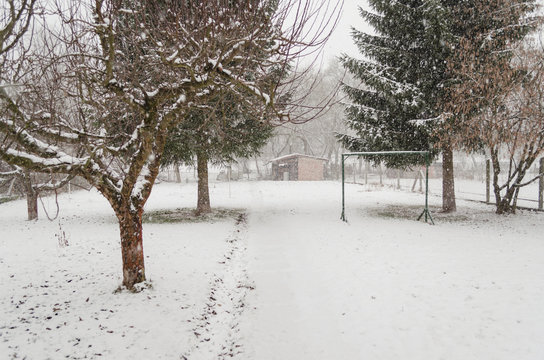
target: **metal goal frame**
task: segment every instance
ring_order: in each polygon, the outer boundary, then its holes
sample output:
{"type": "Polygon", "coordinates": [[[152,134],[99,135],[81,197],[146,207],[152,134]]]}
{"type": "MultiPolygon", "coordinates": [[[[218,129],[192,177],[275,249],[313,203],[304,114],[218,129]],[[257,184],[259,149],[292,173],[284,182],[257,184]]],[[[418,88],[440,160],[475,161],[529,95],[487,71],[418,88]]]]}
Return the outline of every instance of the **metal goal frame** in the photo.
{"type": "Polygon", "coordinates": [[[342,179],[342,207],[341,220],[347,223],[347,219],[345,213],[345,160],[350,157],[354,156],[361,157],[367,157],[381,155],[391,155],[414,154],[420,154],[425,157],[425,203],[424,208],[422,212],[417,219],[419,221],[423,216],[426,222],[430,221],[434,226],[434,222],[428,207],[428,177],[430,161],[430,151],[379,151],[377,152],[361,152],[341,153],[342,179]]]}

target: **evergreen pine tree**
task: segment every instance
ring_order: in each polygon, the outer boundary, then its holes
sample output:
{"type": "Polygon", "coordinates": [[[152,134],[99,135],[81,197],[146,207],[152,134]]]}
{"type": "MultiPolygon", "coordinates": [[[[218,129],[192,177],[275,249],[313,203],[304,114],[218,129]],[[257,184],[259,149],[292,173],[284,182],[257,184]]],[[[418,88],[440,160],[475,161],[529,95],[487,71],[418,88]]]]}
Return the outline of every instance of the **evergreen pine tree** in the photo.
{"type": "MultiPolygon", "coordinates": [[[[353,30],[353,39],[365,58],[361,61],[344,55],[342,61],[345,68],[363,84],[362,88],[345,85],[344,89],[352,103],[347,109],[347,125],[355,132],[354,136],[345,134],[340,137],[346,148],[352,151],[428,150],[431,146],[431,128],[442,112],[438,105],[443,89],[446,71],[445,61],[449,54],[452,36],[449,30],[449,13],[441,4],[439,0],[404,0],[400,1],[378,0],[368,1],[375,12],[366,11],[360,8],[361,15],[374,29],[375,35],[353,30]]],[[[405,166],[419,163],[423,160],[417,156],[411,156],[377,158],[392,166],[405,166]]]]}
{"type": "MultiPolygon", "coordinates": [[[[368,0],[373,12],[361,10],[361,15],[374,29],[375,35],[353,30],[353,38],[366,60],[358,60],[345,56],[341,59],[347,70],[363,83],[361,88],[344,85],[344,89],[352,103],[347,109],[347,123],[355,135],[345,134],[340,137],[346,148],[353,151],[422,150],[434,149],[435,153],[441,150],[443,158],[443,211],[456,211],[453,171],[453,147],[459,145],[443,139],[443,135],[459,128],[461,118],[451,117],[447,123],[440,121],[451,96],[450,86],[456,82],[455,63],[466,61],[466,57],[457,55],[464,50],[458,47],[462,39],[494,39],[489,46],[483,46],[478,58],[479,63],[493,60],[487,55],[505,50],[513,40],[518,40],[526,34],[531,25],[522,19],[535,8],[535,0],[465,0],[461,1],[445,0],[368,0]]],[[[379,159],[391,166],[406,166],[416,164],[421,159],[405,157],[379,159]]]]}
{"type": "Polygon", "coordinates": [[[233,162],[236,157],[249,157],[257,153],[271,136],[273,131],[273,127],[262,114],[257,114],[253,108],[252,98],[248,93],[246,98],[242,98],[237,93],[227,90],[210,95],[206,106],[196,107],[189,112],[181,123],[169,133],[162,160],[162,165],[179,164],[188,164],[192,165],[196,162],[198,177],[198,186],[197,215],[211,212],[208,183],[208,162],[221,163],[233,162]]]}
{"type": "MultiPolygon", "coordinates": [[[[198,176],[198,192],[196,213],[200,215],[211,211],[208,182],[208,162],[223,163],[233,162],[235,157],[247,158],[258,153],[273,133],[273,126],[270,120],[278,114],[266,113],[273,111],[268,106],[262,106],[262,101],[254,91],[245,91],[223,88],[219,91],[214,85],[202,90],[208,95],[202,98],[199,104],[194,104],[191,110],[186,113],[182,122],[169,132],[161,164],[164,166],[172,164],[196,164],[198,176]]],[[[253,83],[258,80],[264,88],[276,86],[289,70],[288,63],[284,66],[271,68],[266,75],[261,73],[260,64],[268,61],[265,49],[275,46],[273,42],[269,42],[260,52],[256,52],[250,63],[245,64],[244,80],[249,83],[253,83]]],[[[278,6],[278,1],[270,1],[266,7],[268,16],[276,11],[278,6]]],[[[281,108],[282,98],[289,95],[284,94],[275,99],[277,109],[281,108]]],[[[239,4],[239,0],[229,1],[229,7],[236,8],[239,4]]],[[[234,63],[240,60],[235,59],[230,60],[234,63]]]]}

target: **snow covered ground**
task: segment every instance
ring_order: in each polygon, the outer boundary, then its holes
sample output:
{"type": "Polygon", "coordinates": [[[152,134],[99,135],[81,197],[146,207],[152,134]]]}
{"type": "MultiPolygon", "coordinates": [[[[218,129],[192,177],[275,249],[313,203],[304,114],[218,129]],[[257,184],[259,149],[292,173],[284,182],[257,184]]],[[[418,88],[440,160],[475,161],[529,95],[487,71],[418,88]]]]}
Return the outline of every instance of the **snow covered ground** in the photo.
{"type": "MultiPolygon", "coordinates": [[[[482,202],[486,202],[486,185],[484,180],[468,179],[461,179],[455,178],[456,197],[459,199],[470,200],[482,202]]],[[[517,205],[523,207],[534,209],[538,209],[538,191],[539,185],[537,181],[527,186],[521,187],[517,205]]],[[[429,178],[429,194],[436,196],[441,196],[442,192],[442,178],[429,178]]],[[[365,184],[364,176],[358,176],[355,182],[362,185],[366,184],[371,185],[379,185],[379,176],[370,176],[365,184]]],[[[401,178],[400,183],[401,189],[407,191],[411,191],[414,183],[414,178],[401,178]]],[[[382,181],[383,185],[395,188],[397,187],[397,179],[384,177],[382,181]]],[[[495,200],[493,190],[493,185],[490,183],[490,202],[494,204],[495,200]]],[[[353,183],[353,177],[350,176],[346,177],[346,182],[353,183]]],[[[419,191],[419,182],[415,185],[415,190],[419,191]]],[[[424,190],[424,182],[422,182],[422,187],[424,190]]]]}
{"type": "MultiPolygon", "coordinates": [[[[347,185],[346,223],[340,221],[340,182],[235,182],[211,184],[212,206],[239,209],[232,216],[207,222],[148,223],[144,225],[144,248],[147,274],[153,287],[136,294],[115,291],[121,281],[121,261],[116,220],[106,201],[93,191],[61,195],[60,221],[27,222],[24,200],[0,205],[0,358],[55,359],[63,358],[146,359],[366,359],[544,359],[544,312],[541,305],[544,294],[544,214],[528,212],[499,217],[483,204],[459,202],[459,212],[453,215],[434,214],[436,227],[414,219],[422,211],[423,195],[390,190],[374,191],[359,185],[347,185]],[[59,237],[67,239],[69,246],[59,246],[59,237]]],[[[162,184],[156,186],[146,208],[146,212],[191,207],[196,203],[196,184],[162,184]]],[[[441,199],[431,196],[431,205],[437,207],[441,199]]],[[[53,207],[50,199],[45,206],[53,207]]]]}

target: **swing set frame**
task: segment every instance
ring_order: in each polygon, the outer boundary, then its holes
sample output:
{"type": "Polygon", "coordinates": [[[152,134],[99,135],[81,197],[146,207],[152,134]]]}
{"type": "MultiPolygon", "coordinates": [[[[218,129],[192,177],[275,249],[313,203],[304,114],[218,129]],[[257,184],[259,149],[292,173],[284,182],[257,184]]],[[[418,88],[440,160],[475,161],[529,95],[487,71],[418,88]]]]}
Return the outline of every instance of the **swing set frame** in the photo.
{"type": "Polygon", "coordinates": [[[342,206],[341,221],[348,222],[345,213],[345,160],[350,157],[354,156],[361,157],[365,157],[387,155],[419,154],[425,157],[425,204],[422,212],[417,219],[417,222],[424,217],[425,222],[429,221],[434,225],[433,219],[428,207],[428,177],[430,162],[430,151],[385,151],[381,152],[361,152],[341,153],[342,179],[342,206]]]}

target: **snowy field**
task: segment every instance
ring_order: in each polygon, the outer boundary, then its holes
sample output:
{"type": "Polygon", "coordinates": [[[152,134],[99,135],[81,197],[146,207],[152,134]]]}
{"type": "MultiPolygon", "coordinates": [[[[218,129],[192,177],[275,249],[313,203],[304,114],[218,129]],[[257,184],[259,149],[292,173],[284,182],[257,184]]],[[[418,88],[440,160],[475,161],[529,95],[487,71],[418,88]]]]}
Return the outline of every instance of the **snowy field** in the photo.
{"type": "MultiPolygon", "coordinates": [[[[236,182],[211,184],[212,206],[236,210],[228,216],[203,222],[149,222],[144,225],[144,247],[147,276],[153,286],[137,294],[115,291],[121,281],[121,261],[117,223],[108,203],[94,191],[61,195],[59,220],[50,223],[41,212],[38,222],[26,222],[25,201],[0,204],[0,359],[253,359],[257,360],[286,359],[454,359],[535,360],[544,358],[544,240],[544,213],[522,212],[514,216],[495,216],[492,207],[470,202],[458,202],[459,211],[453,215],[434,214],[436,226],[416,221],[424,200],[421,194],[390,190],[372,191],[361,185],[347,185],[346,223],[340,221],[340,182],[236,182]],[[60,245],[65,238],[69,246],[60,245]]],[[[156,185],[146,208],[147,213],[191,207],[196,203],[196,184],[162,184],[156,185]]],[[[432,211],[438,207],[441,199],[431,196],[432,211]]],[[[53,210],[51,198],[45,204],[53,210]]]]}

